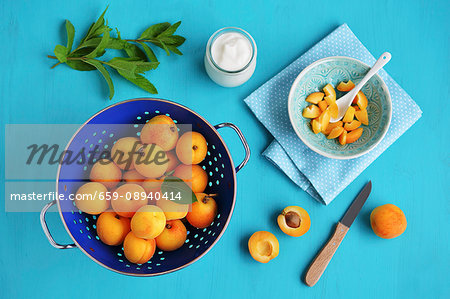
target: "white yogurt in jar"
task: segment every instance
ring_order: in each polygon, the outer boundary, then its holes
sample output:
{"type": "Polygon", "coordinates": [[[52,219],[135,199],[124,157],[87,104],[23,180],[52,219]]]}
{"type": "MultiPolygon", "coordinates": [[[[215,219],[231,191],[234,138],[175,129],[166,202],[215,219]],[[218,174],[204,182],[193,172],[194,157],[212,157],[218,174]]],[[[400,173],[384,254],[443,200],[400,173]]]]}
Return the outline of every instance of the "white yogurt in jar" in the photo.
{"type": "Polygon", "coordinates": [[[212,35],[208,42],[205,57],[205,68],[210,78],[218,84],[227,87],[231,87],[238,86],[246,82],[252,75],[256,66],[256,58],[257,52],[255,43],[253,39],[248,33],[241,29],[232,27],[228,27],[219,30],[212,35]]]}

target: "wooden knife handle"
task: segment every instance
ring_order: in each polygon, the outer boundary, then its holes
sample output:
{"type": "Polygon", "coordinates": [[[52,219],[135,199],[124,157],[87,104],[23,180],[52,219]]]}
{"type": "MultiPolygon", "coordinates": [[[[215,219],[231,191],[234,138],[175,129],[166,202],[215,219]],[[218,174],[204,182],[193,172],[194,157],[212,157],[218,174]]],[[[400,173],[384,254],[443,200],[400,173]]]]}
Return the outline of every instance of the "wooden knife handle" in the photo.
{"type": "Polygon", "coordinates": [[[332,236],[315,258],[309,267],[307,272],[305,276],[305,283],[309,286],[314,286],[320,278],[336,251],[340,244],[344,238],[349,228],[338,221],[334,234],[332,236]]]}

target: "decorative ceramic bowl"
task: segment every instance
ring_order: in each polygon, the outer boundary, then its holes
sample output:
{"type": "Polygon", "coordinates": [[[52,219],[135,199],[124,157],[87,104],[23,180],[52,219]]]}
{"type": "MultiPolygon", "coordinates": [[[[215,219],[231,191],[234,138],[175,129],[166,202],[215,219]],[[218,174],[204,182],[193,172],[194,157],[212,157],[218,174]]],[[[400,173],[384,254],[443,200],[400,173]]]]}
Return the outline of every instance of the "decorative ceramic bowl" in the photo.
{"type": "MultiPolygon", "coordinates": [[[[324,86],[329,83],[336,87],[340,82],[351,80],[357,85],[371,67],[353,58],[337,56],[338,57],[330,57],[319,60],[306,67],[298,76],[292,85],[289,96],[288,110],[291,123],[296,133],[303,142],[312,150],[326,157],[337,159],[350,159],[358,157],[368,152],[376,146],[384,137],[389,127],[392,113],[392,108],[390,95],[387,87],[381,78],[378,74],[374,76],[363,86],[362,90],[368,100],[368,108],[369,126],[362,125],[363,129],[363,134],[356,142],[341,146],[336,139],[327,139],[325,135],[321,133],[315,135],[311,128],[310,119],[302,117],[302,112],[304,108],[311,104],[305,101],[306,97],[313,92],[321,91],[324,86]]],[[[336,90],[336,97],[337,99],[346,93],[336,90]]]]}

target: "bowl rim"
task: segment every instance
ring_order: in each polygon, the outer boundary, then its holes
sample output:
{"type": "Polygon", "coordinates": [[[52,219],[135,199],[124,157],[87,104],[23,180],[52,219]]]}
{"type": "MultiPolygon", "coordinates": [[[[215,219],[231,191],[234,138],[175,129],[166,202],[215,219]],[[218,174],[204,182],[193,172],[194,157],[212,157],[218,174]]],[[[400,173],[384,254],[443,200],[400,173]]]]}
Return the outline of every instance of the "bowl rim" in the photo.
{"type": "Polygon", "coordinates": [[[378,73],[373,76],[378,78],[381,83],[382,88],[386,91],[387,96],[387,100],[389,111],[387,122],[384,130],[378,140],[365,150],[359,153],[347,156],[339,156],[325,152],[311,144],[306,138],[302,137],[302,134],[294,124],[294,116],[292,115],[291,108],[293,106],[294,96],[294,92],[300,81],[304,76],[307,73],[313,68],[320,64],[324,63],[325,61],[337,59],[346,59],[360,64],[370,69],[371,67],[365,63],[355,58],[350,57],[346,56],[330,56],[318,60],[312,63],[302,70],[296,78],[292,84],[291,87],[288,98],[288,111],[290,122],[296,134],[305,145],[310,149],[319,154],[328,158],[336,159],[341,160],[347,160],[356,158],[361,156],[367,153],[376,147],[384,138],[390,126],[392,115],[392,103],[390,93],[388,88],[383,79],[379,75],[378,73]]]}
{"type": "MultiPolygon", "coordinates": [[[[116,273],[136,277],[147,277],[158,276],[178,271],[196,262],[208,253],[219,241],[225,232],[231,220],[235,208],[237,187],[236,170],[231,154],[225,142],[215,127],[198,113],[183,105],[172,101],[158,98],[142,97],[140,98],[134,98],[117,102],[106,107],[100,110],[87,119],[74,133],[66,145],[65,150],[67,150],[76,136],[81,130],[87,124],[98,115],[110,108],[130,102],[146,100],[147,101],[156,101],[163,102],[175,105],[185,109],[196,115],[206,124],[211,127],[223,144],[226,151],[230,159],[234,183],[234,187],[232,205],[229,214],[222,230],[217,236],[217,237],[205,251],[191,261],[183,265],[170,270],[154,273],[145,273],[141,274],[137,273],[131,273],[118,270],[110,267],[90,255],[77,241],[70,231],[63,215],[60,204],[59,199],[56,199],[58,211],[61,220],[66,231],[75,244],[77,249],[81,250],[86,256],[101,266],[116,273]]],[[[60,163],[57,170],[56,183],[56,194],[59,194],[59,178],[61,169],[61,165],[60,163]]]]}

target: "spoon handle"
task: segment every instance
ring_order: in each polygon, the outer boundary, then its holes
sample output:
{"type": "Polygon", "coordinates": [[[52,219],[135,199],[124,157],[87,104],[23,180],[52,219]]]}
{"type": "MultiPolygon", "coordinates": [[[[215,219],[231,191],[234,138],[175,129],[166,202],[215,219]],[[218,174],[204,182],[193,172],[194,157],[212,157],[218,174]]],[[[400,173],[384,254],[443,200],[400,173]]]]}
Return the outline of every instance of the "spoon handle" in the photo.
{"type": "Polygon", "coordinates": [[[367,82],[371,77],[375,74],[385,65],[389,62],[391,58],[391,54],[388,52],[384,52],[378,59],[371,69],[369,71],[357,85],[354,89],[357,93],[367,82]]]}

